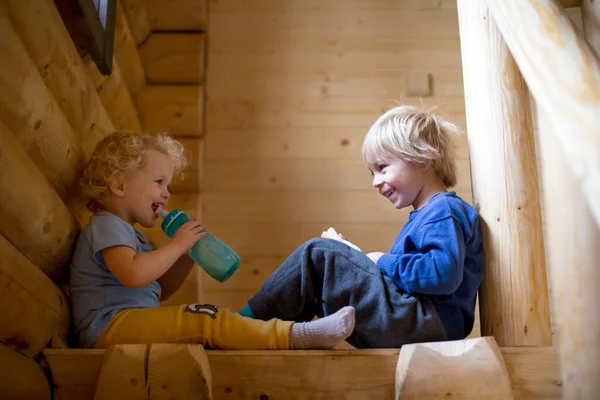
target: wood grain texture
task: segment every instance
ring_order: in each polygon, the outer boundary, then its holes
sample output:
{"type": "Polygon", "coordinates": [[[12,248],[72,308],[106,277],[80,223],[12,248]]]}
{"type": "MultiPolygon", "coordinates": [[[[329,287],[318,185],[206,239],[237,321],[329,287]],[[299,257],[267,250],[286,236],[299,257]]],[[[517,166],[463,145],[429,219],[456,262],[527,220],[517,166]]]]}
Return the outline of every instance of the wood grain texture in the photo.
{"type": "Polygon", "coordinates": [[[148,346],[143,344],[132,344],[128,345],[114,345],[107,349],[104,356],[101,368],[99,372],[93,400],[148,400],[148,386],[146,377],[147,369],[146,363],[148,350],[148,346]]]}
{"type": "Polygon", "coordinates": [[[465,91],[474,203],[479,211],[482,227],[486,260],[486,271],[480,294],[482,336],[493,336],[501,346],[544,346],[552,343],[538,185],[535,148],[528,91],[516,65],[490,15],[485,1],[463,1],[458,2],[459,10],[465,91]]]}
{"type": "Polygon", "coordinates": [[[600,137],[597,132],[600,121],[600,60],[586,41],[579,37],[565,10],[555,0],[523,1],[518,3],[490,0],[489,4],[495,20],[523,75],[532,93],[541,112],[545,114],[556,128],[555,133],[566,154],[575,178],[582,186],[584,195],[597,225],[600,225],[600,204],[597,200],[600,196],[600,137]],[[545,62],[539,61],[542,55],[545,62]],[[522,40],[525,36],[529,40],[522,40]]]}
{"type": "Polygon", "coordinates": [[[61,340],[66,340],[70,325],[70,312],[67,299],[57,286],[36,266],[14,247],[4,236],[0,235],[0,291],[0,342],[14,348],[27,356],[34,357],[49,343],[52,336],[56,336],[61,340]]]}
{"type": "Polygon", "coordinates": [[[204,130],[204,95],[203,86],[197,85],[148,85],[136,96],[136,103],[144,129],[149,133],[166,132],[176,136],[202,137],[204,130]]]}
{"type": "Polygon", "coordinates": [[[205,64],[205,35],[200,33],[157,33],[151,35],[148,39],[140,48],[140,56],[147,74],[149,83],[175,83],[200,84],[204,82],[205,64]]]}
{"type": "Polygon", "coordinates": [[[0,212],[3,216],[0,220],[0,233],[7,239],[32,262],[44,271],[51,279],[60,282],[66,279],[66,274],[77,235],[79,231],[77,223],[65,205],[40,172],[5,125],[0,121],[0,212]]]}
{"type": "MultiPolygon", "coordinates": [[[[394,376],[399,353],[397,349],[374,350],[278,351],[206,351],[211,368],[213,395],[215,399],[252,399],[262,395],[272,398],[308,398],[321,397],[337,399],[352,397],[363,398],[392,398],[394,394],[394,376]]],[[[500,348],[511,382],[514,396],[516,400],[552,399],[561,400],[560,366],[556,352],[552,347],[530,348],[500,348]]],[[[70,400],[81,398],[92,390],[102,362],[104,350],[60,350],[48,349],[43,352],[51,367],[55,386],[55,398],[70,400]]]]}
{"type": "MultiPolygon", "coordinates": [[[[114,131],[114,127],[96,91],[93,83],[89,80],[82,62],[53,2],[30,0],[11,0],[6,2],[10,19],[48,89],[54,98],[79,139],[85,155],[89,156],[98,140],[114,131]]],[[[53,135],[58,135],[60,130],[56,129],[53,135]]],[[[26,96],[31,94],[27,91],[26,96]]]]}
{"type": "Polygon", "coordinates": [[[172,399],[191,400],[212,400],[212,386],[211,367],[205,351],[202,346],[182,344],[152,344],[149,351],[148,370],[149,400],[168,400],[172,399]]]}
{"type": "MultiPolygon", "coordinates": [[[[558,141],[556,129],[546,114],[538,113],[538,123],[540,133],[539,138],[543,155],[543,185],[546,208],[546,236],[549,242],[547,248],[550,261],[550,273],[557,323],[557,345],[560,355],[565,398],[574,399],[593,398],[600,390],[600,344],[597,339],[600,335],[600,319],[595,306],[600,303],[600,296],[595,288],[600,282],[600,271],[597,264],[600,259],[600,228],[591,215],[590,207],[580,202],[584,195],[581,185],[570,171],[564,150],[558,141]],[[581,293],[575,298],[571,293],[581,293]]],[[[585,36],[596,55],[600,55],[600,3],[587,0],[582,0],[583,23],[585,36]]]]}
{"type": "Polygon", "coordinates": [[[201,31],[205,30],[207,26],[208,6],[208,0],[170,0],[168,3],[163,0],[146,0],[146,12],[150,26],[153,31],[201,31]]]}
{"type": "Polygon", "coordinates": [[[54,98],[49,92],[27,52],[7,17],[6,8],[0,8],[0,57],[4,60],[0,75],[0,118],[16,137],[21,145],[60,196],[65,200],[75,182],[82,163],[83,153],[78,139],[54,98]]]}
{"type": "Polygon", "coordinates": [[[124,8],[131,31],[137,45],[139,45],[145,41],[149,36],[151,32],[146,9],[146,0],[121,0],[124,8]]]}
{"type": "Polygon", "coordinates": [[[5,399],[40,400],[49,400],[52,398],[50,385],[40,365],[34,360],[0,343],[0,365],[4,366],[0,370],[0,398],[5,399]]]}
{"type": "Polygon", "coordinates": [[[128,22],[122,1],[117,1],[114,38],[114,56],[115,60],[118,64],[123,80],[132,96],[138,93],[146,84],[146,75],[137,48],[136,42],[131,29],[131,24],[128,22]]]}
{"type": "Polygon", "coordinates": [[[108,76],[100,74],[93,60],[86,55],[83,62],[89,78],[94,84],[104,106],[116,130],[120,131],[139,132],[143,129],[141,123],[136,107],[120,70],[119,64],[113,58],[113,66],[111,75],[108,76]]]}
{"type": "Polygon", "coordinates": [[[489,337],[444,342],[409,344],[401,347],[396,372],[396,389],[395,398],[405,400],[421,399],[425,398],[433,400],[455,397],[466,400],[479,400],[484,392],[486,399],[508,400],[513,398],[510,379],[499,347],[493,338],[489,337]]]}

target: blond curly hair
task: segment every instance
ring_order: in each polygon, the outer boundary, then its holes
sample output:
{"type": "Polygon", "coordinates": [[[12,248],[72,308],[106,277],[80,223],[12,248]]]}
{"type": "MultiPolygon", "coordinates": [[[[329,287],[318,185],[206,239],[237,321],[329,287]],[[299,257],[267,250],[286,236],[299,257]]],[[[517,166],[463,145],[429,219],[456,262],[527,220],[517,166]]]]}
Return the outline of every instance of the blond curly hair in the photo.
{"type": "Polygon", "coordinates": [[[181,143],[167,134],[163,133],[152,135],[140,133],[125,133],[117,132],[107,136],[97,143],[90,159],[85,166],[80,182],[81,188],[88,201],[88,208],[93,211],[97,211],[102,201],[110,195],[109,179],[123,179],[128,173],[138,170],[144,166],[146,155],[150,150],[158,151],[170,157],[174,164],[174,171],[179,174],[188,166],[188,160],[185,149],[181,143]]]}
{"type": "Polygon", "coordinates": [[[456,152],[452,137],[459,133],[457,127],[429,109],[407,105],[401,105],[387,111],[371,126],[363,141],[362,150],[363,159],[367,166],[371,166],[376,163],[379,157],[396,157],[406,162],[418,164],[423,164],[430,160],[435,171],[447,188],[454,186],[457,182],[456,161],[456,152]]]}

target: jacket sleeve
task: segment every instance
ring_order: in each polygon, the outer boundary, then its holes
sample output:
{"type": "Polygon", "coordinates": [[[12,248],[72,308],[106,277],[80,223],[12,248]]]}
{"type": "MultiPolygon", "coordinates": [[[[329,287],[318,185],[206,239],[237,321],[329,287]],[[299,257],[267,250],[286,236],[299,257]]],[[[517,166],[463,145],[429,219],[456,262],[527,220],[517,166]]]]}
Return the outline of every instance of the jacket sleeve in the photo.
{"type": "Polygon", "coordinates": [[[377,264],[383,274],[392,279],[398,287],[408,293],[435,295],[445,295],[454,293],[462,282],[465,256],[465,240],[463,231],[459,223],[453,217],[448,217],[423,225],[418,232],[416,250],[409,253],[399,254],[385,254],[380,257],[377,264]]]}

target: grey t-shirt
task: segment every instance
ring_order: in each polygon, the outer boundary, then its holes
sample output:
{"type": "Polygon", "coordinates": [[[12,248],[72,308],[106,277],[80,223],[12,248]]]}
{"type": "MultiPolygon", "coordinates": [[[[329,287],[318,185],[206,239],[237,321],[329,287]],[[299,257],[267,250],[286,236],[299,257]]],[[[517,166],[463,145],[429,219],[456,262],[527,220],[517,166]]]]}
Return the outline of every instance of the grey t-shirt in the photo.
{"type": "Polygon", "coordinates": [[[91,347],[100,336],[112,318],[121,310],[131,308],[143,308],[158,307],[161,293],[161,287],[155,280],[142,288],[129,288],[121,284],[108,269],[101,254],[101,250],[115,246],[129,246],[138,253],[147,252],[153,250],[144,235],[122,219],[106,211],[101,211],[90,217],[90,222],[82,231],[78,238],[76,247],[70,267],[70,286],[73,314],[74,326],[81,345],[87,348],[91,347]]]}

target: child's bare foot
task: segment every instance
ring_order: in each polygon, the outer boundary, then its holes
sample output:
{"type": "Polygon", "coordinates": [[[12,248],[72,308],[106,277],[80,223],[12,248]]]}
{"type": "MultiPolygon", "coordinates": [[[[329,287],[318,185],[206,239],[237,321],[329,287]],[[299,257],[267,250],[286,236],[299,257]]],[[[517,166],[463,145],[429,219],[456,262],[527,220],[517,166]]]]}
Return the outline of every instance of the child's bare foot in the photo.
{"type": "Polygon", "coordinates": [[[314,321],[303,323],[293,323],[290,334],[290,349],[323,349],[332,348],[341,341],[347,338],[353,332],[355,324],[355,309],[349,305],[328,316],[314,321]]]}

